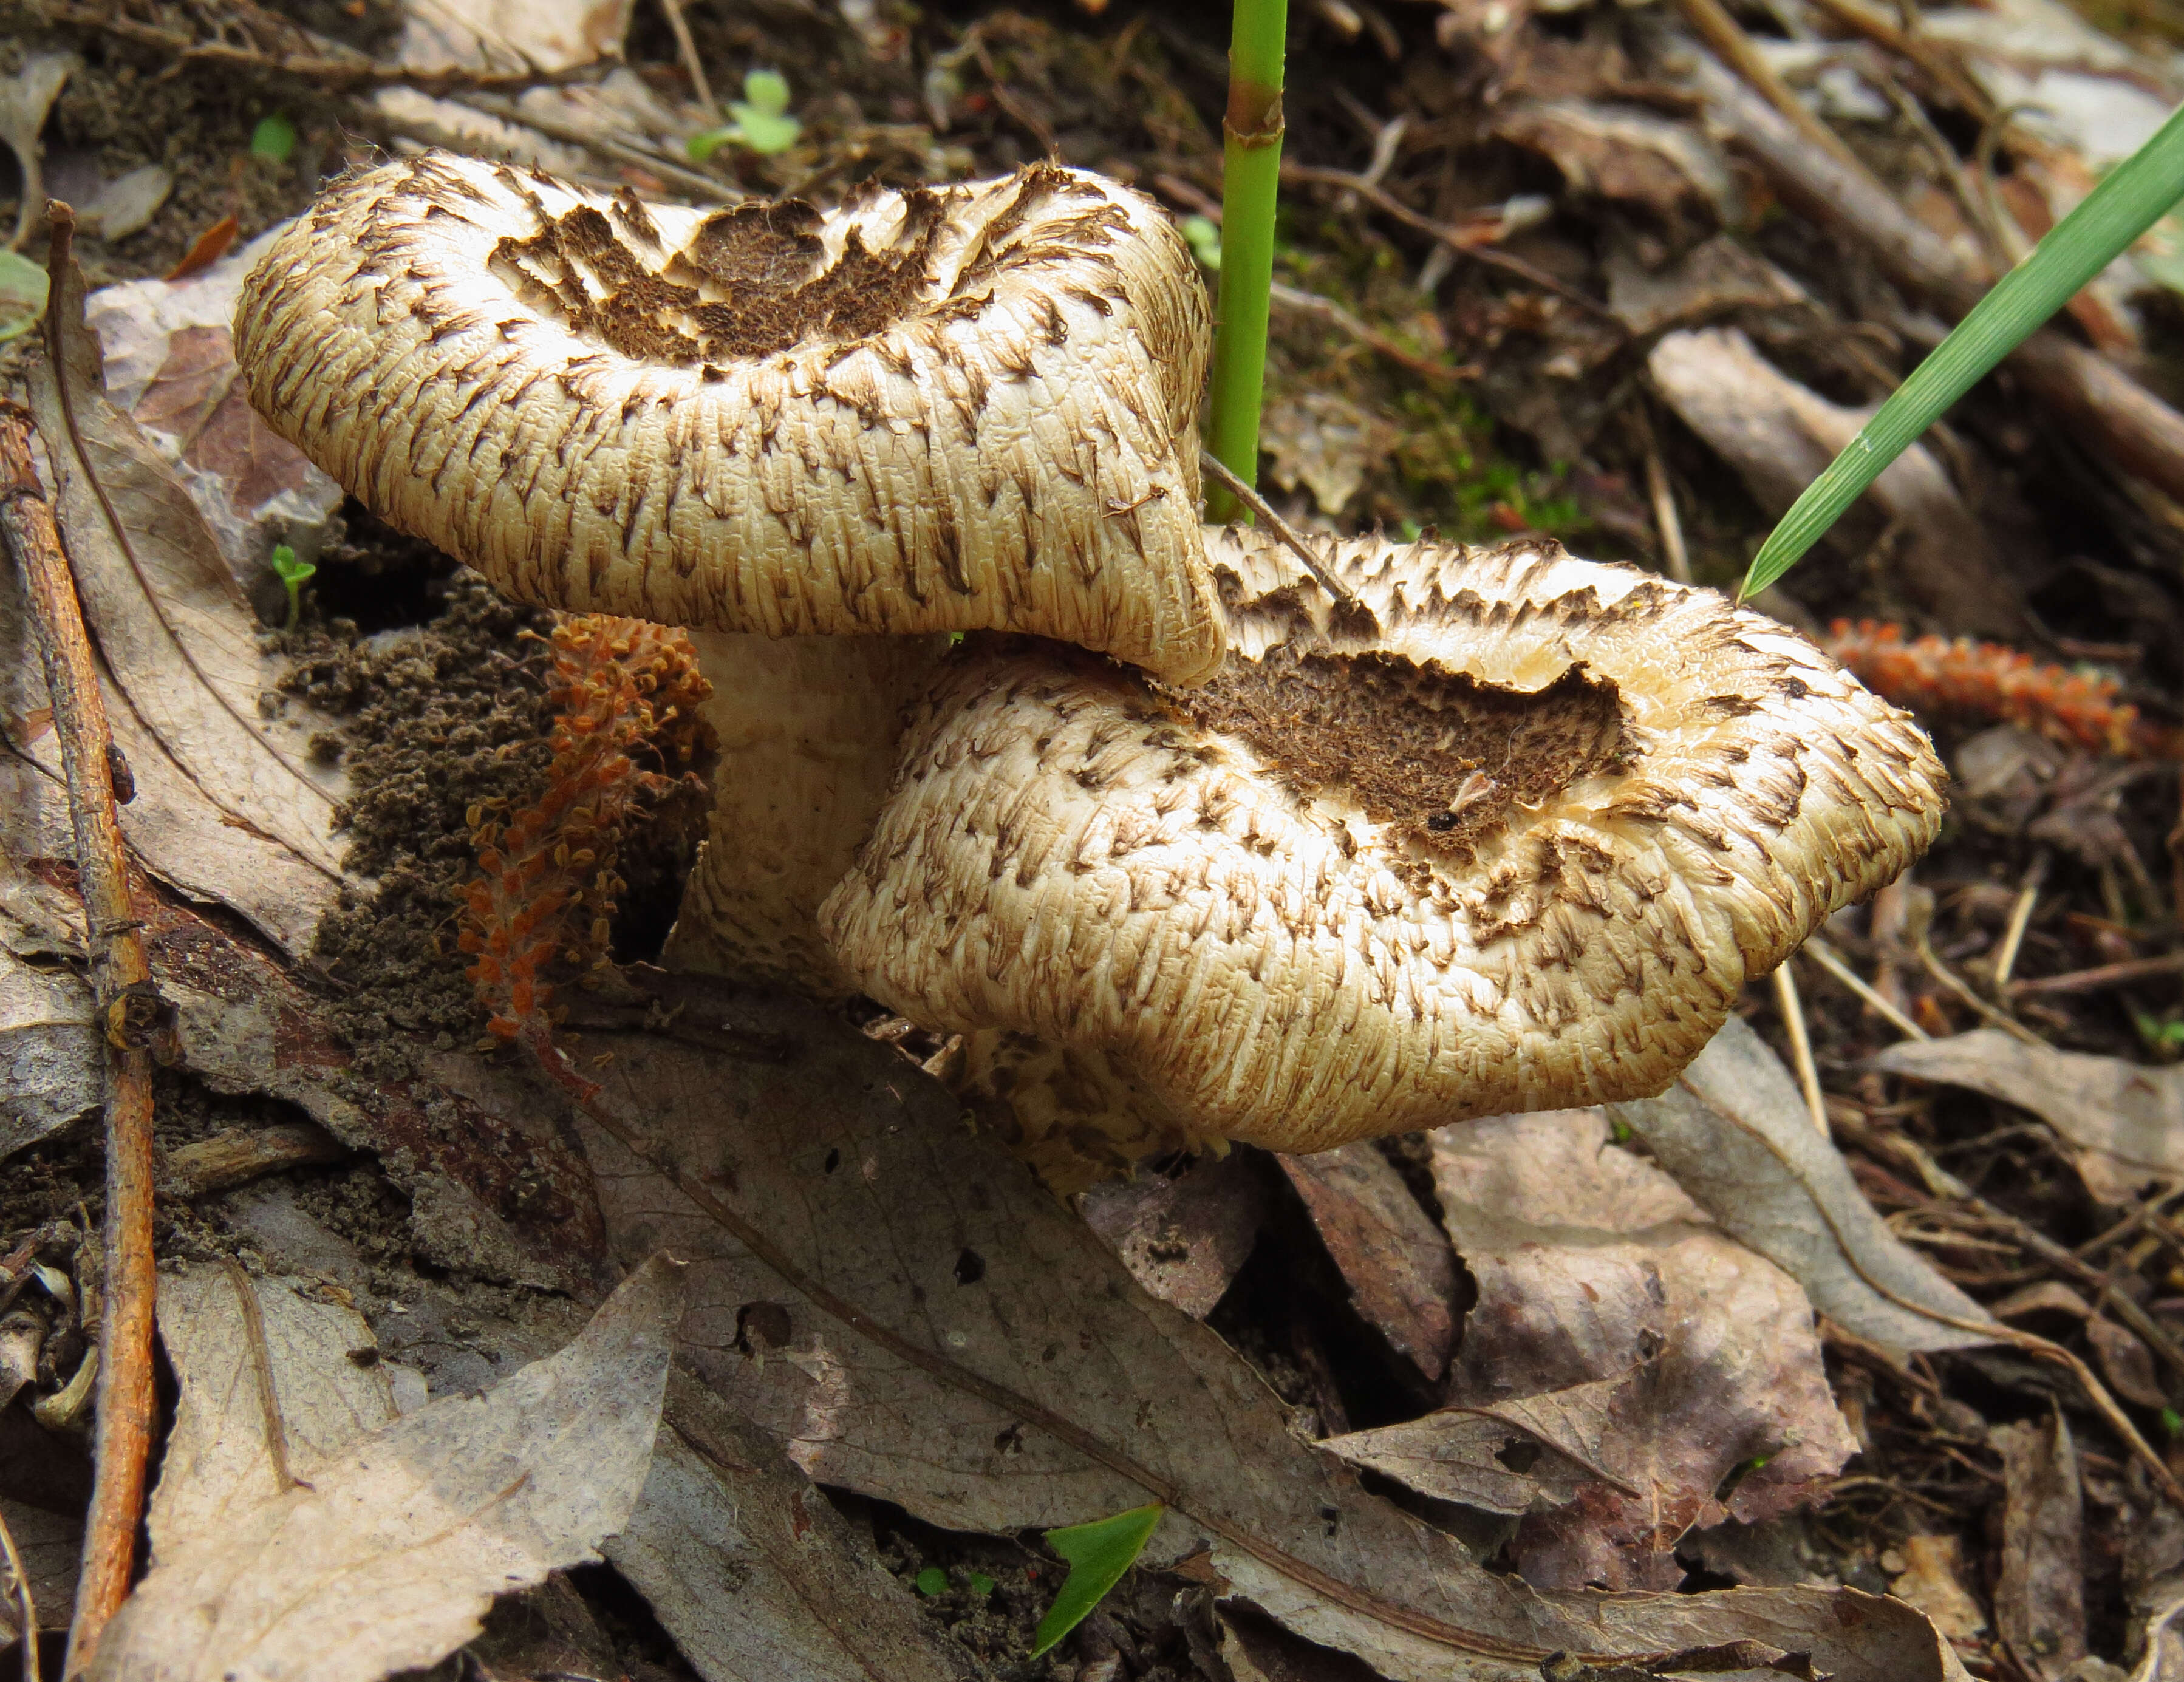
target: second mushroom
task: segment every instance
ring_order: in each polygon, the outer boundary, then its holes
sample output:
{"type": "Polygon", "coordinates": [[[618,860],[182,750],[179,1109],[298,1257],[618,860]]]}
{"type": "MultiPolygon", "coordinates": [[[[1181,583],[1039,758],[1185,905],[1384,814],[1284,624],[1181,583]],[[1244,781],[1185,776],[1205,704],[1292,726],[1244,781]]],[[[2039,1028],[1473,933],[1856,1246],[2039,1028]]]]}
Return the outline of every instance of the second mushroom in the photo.
{"type": "Polygon", "coordinates": [[[1285,549],[1253,532],[1200,526],[1195,430],[1210,319],[1194,263],[1156,207],[1112,181],[1044,165],[994,182],[863,197],[830,214],[789,203],[702,213],[608,198],[475,160],[435,156],[349,178],[277,242],[244,287],[236,337],[254,404],[363,502],[527,599],[696,626],[723,747],[716,817],[668,955],[691,966],[791,981],[823,996],[861,990],[924,1025],[967,1036],[966,1098],[1058,1187],[1074,1186],[1162,1147],[1238,1139],[1295,1151],[1486,1114],[1660,1092],[1719,1028],[1744,983],[1780,963],[1825,917],[1899,872],[1938,830],[1942,770],[1919,732],[1795,633],[1704,592],[1523,542],[1488,551],[1364,539],[1321,546],[1342,605],[1285,549]]]}

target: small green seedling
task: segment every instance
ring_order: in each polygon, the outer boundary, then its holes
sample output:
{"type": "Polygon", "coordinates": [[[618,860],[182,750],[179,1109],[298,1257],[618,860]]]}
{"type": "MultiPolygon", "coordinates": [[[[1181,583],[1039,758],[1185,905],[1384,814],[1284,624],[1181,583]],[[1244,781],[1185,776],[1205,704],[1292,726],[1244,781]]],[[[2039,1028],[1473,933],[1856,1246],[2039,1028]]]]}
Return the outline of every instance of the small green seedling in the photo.
{"type": "Polygon", "coordinates": [[[252,158],[273,164],[284,164],[292,158],[298,142],[298,132],[292,122],[283,114],[275,114],[260,120],[254,130],[249,149],[252,158]]]}
{"type": "Polygon", "coordinates": [[[2159,1420],[2164,1432],[2171,1440],[2184,1435],[2184,1414],[2171,1407],[2164,1407],[2159,1412],[2159,1420]]]}
{"type": "Polygon", "coordinates": [[[788,80],[777,71],[753,70],[744,80],[744,100],[730,103],[727,109],[734,121],[691,136],[686,146],[690,157],[702,162],[724,144],[736,142],[765,156],[782,153],[794,144],[801,133],[800,122],[786,114],[790,97],[788,80]]]}
{"type": "Polygon", "coordinates": [[[1044,1539],[1071,1568],[1061,1590],[1036,1629],[1033,1659],[1045,1654],[1087,1617],[1134,1562],[1154,1533],[1167,1509],[1157,1501],[1090,1523],[1046,1531],[1044,1539]]]}
{"type": "Polygon", "coordinates": [[[45,268],[13,251],[0,246],[0,344],[28,332],[42,318],[48,298],[49,283],[45,268]]]}
{"type": "Polygon", "coordinates": [[[288,600],[288,610],[284,628],[292,632],[299,623],[301,607],[301,587],[315,574],[315,564],[298,559],[290,545],[280,544],[275,547],[270,558],[271,568],[286,587],[288,600]]]}
{"type": "Polygon", "coordinates": [[[1195,214],[1182,219],[1179,230],[1201,265],[1210,271],[1217,274],[1221,269],[1222,247],[1219,225],[1208,216],[1195,214]]]}

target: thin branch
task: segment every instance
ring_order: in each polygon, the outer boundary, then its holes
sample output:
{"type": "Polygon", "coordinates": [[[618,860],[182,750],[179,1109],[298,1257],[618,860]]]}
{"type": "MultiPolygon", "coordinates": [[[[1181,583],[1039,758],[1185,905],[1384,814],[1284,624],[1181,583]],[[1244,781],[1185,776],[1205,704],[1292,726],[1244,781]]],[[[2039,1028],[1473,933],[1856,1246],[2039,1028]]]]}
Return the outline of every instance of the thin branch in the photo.
{"type": "Polygon", "coordinates": [[[1852,168],[1860,167],[1858,161],[1843,141],[1796,96],[1719,0],[1678,0],[1679,8],[1700,37],[1808,141],[1852,168]]]}
{"type": "Polygon", "coordinates": [[[679,57],[692,82],[694,93],[710,114],[716,113],[716,103],[679,0],[659,0],[677,43],[679,57]]]}
{"type": "Polygon", "coordinates": [[[1819,935],[1808,938],[1800,950],[1906,1037],[1919,1041],[1930,1040],[1933,1036],[1852,970],[1846,961],[1819,935]]]}
{"type": "Polygon", "coordinates": [[[1201,465],[1295,554],[1309,573],[1338,605],[1352,608],[1358,606],[1355,595],[1336,578],[1305,540],[1253,487],[1243,481],[1208,449],[1201,449],[1201,465]]]}
{"type": "Polygon", "coordinates": [[[1674,581],[1688,585],[1693,582],[1687,547],[1655,430],[1642,403],[1635,409],[1643,451],[1647,490],[1663,547],[1663,560],[1668,574],[1674,581]]]}
{"type": "Polygon", "coordinates": [[[1624,325],[1606,305],[1544,270],[1435,221],[1417,211],[1362,175],[1342,170],[1286,162],[1281,169],[1284,181],[1338,187],[1355,193],[1378,209],[1433,239],[1454,253],[1502,270],[1561,298],[1621,330],[1624,325]]]}
{"type": "MultiPolygon", "coordinates": [[[[74,1679],[87,1667],[104,1624],[128,1591],[142,1504],[153,1416],[153,1195],[152,1046],[168,1015],[156,992],[136,913],[114,791],[114,752],[89,641],[58,526],[30,455],[31,416],[11,404],[0,409],[0,536],[20,576],[47,681],[68,792],[94,993],[108,1049],[105,1113],[104,1298],[93,1445],[97,1470],[85,1533],[78,1596],[64,1674],[74,1679]]],[[[66,204],[48,203],[52,241],[48,266],[57,295],[71,262],[74,216],[66,204]]],[[[47,313],[46,352],[58,372],[61,363],[58,309],[47,313]]]]}
{"type": "Polygon", "coordinates": [[[1276,305],[1290,312],[1313,315],[1340,328],[1367,347],[1406,369],[1436,382],[1458,383],[1476,377],[1480,370],[1477,364],[1455,365],[1434,361],[1409,350],[1334,300],[1278,281],[1270,283],[1270,299],[1276,305]]]}
{"type": "Polygon", "coordinates": [[[2057,975],[2010,982],[2006,990],[2011,998],[2087,993],[2174,974],[2184,970],[2184,950],[2150,957],[2125,961],[2057,975]]]}

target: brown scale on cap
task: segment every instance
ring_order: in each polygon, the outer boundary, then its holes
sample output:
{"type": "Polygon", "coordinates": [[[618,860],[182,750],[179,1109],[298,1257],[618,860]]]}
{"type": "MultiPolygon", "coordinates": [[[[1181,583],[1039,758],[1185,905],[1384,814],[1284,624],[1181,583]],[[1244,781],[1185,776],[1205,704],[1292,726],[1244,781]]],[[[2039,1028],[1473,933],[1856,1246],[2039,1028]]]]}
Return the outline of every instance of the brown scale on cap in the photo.
{"type": "Polygon", "coordinates": [[[604,195],[474,159],[436,153],[347,177],[278,241],[244,283],[237,315],[237,355],[257,410],[359,498],[528,601],[769,637],[1014,629],[1102,651],[1187,685],[1218,666],[1222,630],[1199,525],[1195,417],[1210,343],[1210,313],[1194,259],[1159,208],[1112,181],[1044,164],[995,181],[866,194],[833,212],[793,202],[703,211],[604,195]]]}
{"type": "Polygon", "coordinates": [[[1163,1147],[1236,1138],[1290,1151],[1494,1113],[1658,1093],[1720,1027],[1745,983],[1778,964],[1825,916],[1895,876],[1934,837],[1942,809],[1942,771],[1920,732],[1794,633],[1703,592],[1526,543],[1488,552],[1362,539],[1333,545],[1328,561],[1379,623],[1371,637],[1334,624],[1269,539],[1228,532],[1210,550],[1232,573],[1229,662],[1208,687],[1177,697],[1139,676],[1049,649],[1008,646],[960,655],[911,720],[894,788],[854,868],[820,912],[843,966],[876,998],[919,1022],[967,1034],[970,1103],[1062,1187],[1163,1147]]]}

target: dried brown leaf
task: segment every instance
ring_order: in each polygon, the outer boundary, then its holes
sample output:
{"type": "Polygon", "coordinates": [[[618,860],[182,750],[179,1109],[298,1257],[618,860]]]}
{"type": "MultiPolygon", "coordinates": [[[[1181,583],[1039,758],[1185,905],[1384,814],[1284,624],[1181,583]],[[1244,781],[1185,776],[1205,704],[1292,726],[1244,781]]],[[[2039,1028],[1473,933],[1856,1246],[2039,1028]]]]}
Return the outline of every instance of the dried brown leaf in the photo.
{"type": "Polygon", "coordinates": [[[616,1106],[648,1119],[654,1148],[774,1245],[795,1279],[759,1261],[643,1160],[587,1128],[615,1242],[627,1252],[657,1243],[693,1257],[686,1351],[718,1393],[817,1478],[873,1494],[949,1527],[1008,1530],[1091,1519],[1162,1493],[1173,1499],[1150,1556],[1172,1560],[1205,1550],[1234,1597],[1260,1607],[1308,1640],[1361,1655],[1389,1678],[1533,1682],[1548,1651],[1666,1652],[1745,1638],[1813,1649],[1844,1678],[1892,1682],[1960,1674],[1931,1630],[1906,1609],[1847,1590],[1751,1590],[1656,1599],[1541,1596],[1477,1568],[1455,1541],[1358,1488],[1352,1473],[1291,1434],[1286,1412],[1237,1356],[1201,1325],[1142,1293],[1106,1247],[1016,1164],[961,1128],[956,1100],[884,1048],[798,1000],[721,992],[692,977],[673,985],[685,1020],[784,1037],[796,1050],[786,1061],[758,1062],[655,1035],[588,1032],[616,1106]],[[764,1308],[778,1337],[747,1334],[755,1308],[764,1308]]]}
{"type": "Polygon", "coordinates": [[[92,1001],[88,987],[71,971],[34,966],[7,951],[0,951],[0,1161],[70,1125],[99,1107],[103,1089],[104,1052],[92,1020],[92,1001]]]}
{"type": "MultiPolygon", "coordinates": [[[[220,899],[298,954],[338,888],[341,868],[331,831],[339,776],[310,762],[305,737],[317,725],[293,705],[262,718],[259,700],[273,688],[278,668],[258,647],[256,622],[201,514],[165,462],[103,393],[98,341],[84,325],[81,275],[72,267],[56,292],[50,318],[64,351],[61,363],[34,361],[30,387],[54,501],[86,615],[105,666],[109,718],[136,783],[136,798],[121,808],[124,833],[153,870],[198,894],[220,899]]],[[[14,601],[0,612],[0,652],[8,655],[8,689],[0,707],[25,759],[8,769],[8,838],[21,856],[69,856],[52,732],[32,740],[20,724],[46,702],[14,601]]]]}
{"type": "Polygon", "coordinates": [[[1983,1342],[1984,1311],[1894,1236],[1868,1202],[1839,1151],[1815,1131],[1798,1088],[1779,1056],[1741,1019],[1732,1017],[1673,1088],[1657,1099],[1611,1106],[1611,1113],[1630,1127],[1680,1187],[1733,1236],[1795,1277],[1819,1311],[1858,1335],[1891,1348],[1928,1351],[1972,1346],[1983,1342]]]}
{"type": "Polygon", "coordinates": [[[1673,1587],[1683,1576],[1672,1551],[1685,1530],[1732,1517],[1753,1523],[1807,1500],[1856,1450],[1827,1386],[1808,1300],[1789,1275],[1718,1230],[1664,1172],[1608,1143],[1608,1121],[1597,1110],[1503,1117],[1441,1129],[1433,1135],[1436,1183],[1449,1231],[1479,1289],[1451,1383],[1451,1401],[1506,1414],[1507,1403],[1586,1392],[1559,1412],[1566,1431],[1552,1445],[1608,1474],[1582,1487],[1571,1506],[1526,1518],[1511,1547],[1529,1579],[1548,1586],[1673,1587]],[[1715,1491],[1738,1468],[1749,1468],[1724,1507],[1715,1491]]]}
{"type": "Polygon", "coordinates": [[[1267,1189],[1251,1156],[1238,1150],[1221,1158],[1205,1156],[1173,1178],[1157,1173],[1103,1183],[1084,1193],[1078,1206],[1086,1222],[1150,1294],[1199,1320],[1210,1314],[1247,1260],[1268,1213],[1267,1189]]]}
{"type": "Polygon", "coordinates": [[[2075,1446],[2067,1423],[2059,1411],[2048,1422],[2024,1422],[1995,1428],[1991,1439],[2002,1453],[2006,1490],[2001,1567],[1994,1593],[1997,1628],[2016,1663],[2037,1682],[2058,1682],[2086,1653],[2081,1548],[2082,1510],[2075,1446]]]}
{"type": "Polygon", "coordinates": [[[1985,1028],[1935,1040],[1898,1044],[1869,1060],[1871,1066],[1886,1072],[1963,1087],[2030,1111],[2053,1127],[2068,1145],[2089,1192],[2103,1203],[2126,1204],[2151,1180],[2184,1178],[2184,1068],[2153,1068],[2113,1057],[2064,1051],[2022,1042],[1997,1029],[1985,1028]]]}
{"type": "Polygon", "coordinates": [[[317,1470],[315,1478],[178,1545],[138,1585],[102,1638],[91,1674],[98,1682],[267,1682],[303,1676],[317,1682],[373,1682],[391,1671],[432,1663],[474,1635],[494,1596],[543,1580],[549,1570],[597,1557],[598,1544],[625,1524],[647,1478],[681,1292],[680,1268],[660,1257],[633,1273],[569,1347],[521,1370],[481,1397],[446,1396],[382,1428],[317,1470]]]}
{"type": "Polygon", "coordinates": [[[1350,1288],[1353,1306],[1429,1379],[1438,1379],[1446,1368],[1453,1333],[1457,1273],[1450,1245],[1384,1155],[1369,1141],[1357,1141],[1333,1150],[1305,1156],[1284,1156],[1277,1158],[1306,1206],[1324,1245],[1350,1288]]]}
{"type": "Polygon", "coordinates": [[[342,1301],[314,1300],[304,1280],[242,1276],[219,1267],[200,1267],[161,1278],[156,1303],[160,1339],[181,1390],[148,1518],[155,1560],[164,1562],[206,1536],[214,1536],[285,1492],[292,1480],[312,1481],[320,1468],[398,1417],[390,1380],[375,1358],[363,1363],[350,1358],[351,1350],[376,1357],[376,1342],[361,1315],[342,1301]],[[256,1300],[257,1336],[240,1293],[246,1288],[256,1300]],[[275,1392],[270,1411],[260,1380],[260,1359],[275,1392]]]}
{"type": "Polygon", "coordinates": [[[604,1546],[607,1558],[648,1600],[687,1661],[709,1682],[967,1682],[974,1670],[966,1649],[939,1636],[874,1555],[869,1537],[861,1537],[780,1449],[698,1384],[678,1374],[671,1379],[667,1419],[642,1499],[625,1529],[604,1546]]]}

